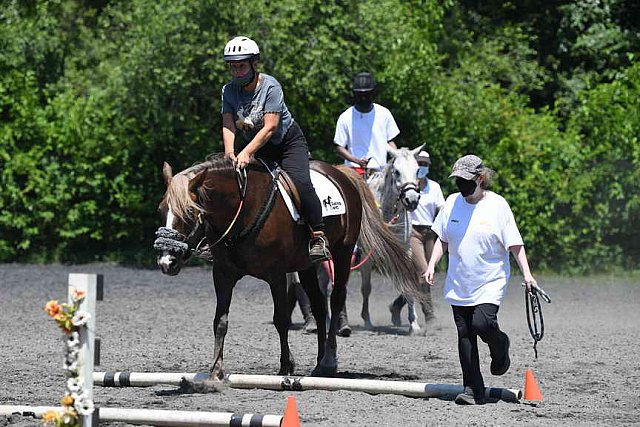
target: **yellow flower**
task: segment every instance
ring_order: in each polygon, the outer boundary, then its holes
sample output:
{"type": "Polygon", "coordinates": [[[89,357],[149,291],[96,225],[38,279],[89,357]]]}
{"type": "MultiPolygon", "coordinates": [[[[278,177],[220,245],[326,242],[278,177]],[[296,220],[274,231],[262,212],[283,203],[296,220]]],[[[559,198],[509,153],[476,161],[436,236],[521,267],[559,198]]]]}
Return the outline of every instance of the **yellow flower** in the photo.
{"type": "Polygon", "coordinates": [[[50,410],[43,414],[43,422],[46,423],[54,423],[58,420],[59,416],[59,415],[56,410],[50,410]]]}
{"type": "Polygon", "coordinates": [[[46,304],[45,309],[45,310],[50,316],[55,318],[56,315],[60,312],[61,308],[61,306],[59,305],[57,300],[51,300],[46,304]]]}
{"type": "Polygon", "coordinates": [[[64,406],[72,406],[74,403],[74,398],[70,395],[66,394],[61,400],[60,403],[64,406]]]}

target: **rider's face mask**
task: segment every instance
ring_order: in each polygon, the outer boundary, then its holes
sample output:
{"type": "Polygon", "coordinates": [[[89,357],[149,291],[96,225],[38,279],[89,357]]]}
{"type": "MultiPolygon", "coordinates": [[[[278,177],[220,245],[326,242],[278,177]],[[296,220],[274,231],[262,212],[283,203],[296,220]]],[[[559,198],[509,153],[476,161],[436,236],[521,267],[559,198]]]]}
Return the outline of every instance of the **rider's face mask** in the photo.
{"type": "Polygon", "coordinates": [[[425,179],[429,172],[429,166],[426,166],[420,165],[417,172],[417,178],[420,179],[425,179]]]}
{"type": "Polygon", "coordinates": [[[457,187],[463,197],[467,197],[473,194],[477,187],[477,183],[473,180],[468,180],[460,177],[456,177],[455,180],[456,187],[457,187]]]}
{"type": "Polygon", "coordinates": [[[251,83],[254,79],[255,75],[255,71],[253,65],[247,61],[242,61],[238,62],[232,62],[229,64],[232,75],[232,81],[236,84],[242,87],[246,86],[251,83]]]}

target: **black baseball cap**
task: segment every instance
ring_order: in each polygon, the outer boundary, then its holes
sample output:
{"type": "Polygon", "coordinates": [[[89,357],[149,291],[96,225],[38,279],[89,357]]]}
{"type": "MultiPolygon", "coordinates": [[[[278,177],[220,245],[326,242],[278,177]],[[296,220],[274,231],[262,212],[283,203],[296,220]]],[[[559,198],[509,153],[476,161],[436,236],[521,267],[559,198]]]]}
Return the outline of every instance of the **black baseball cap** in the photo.
{"type": "Polygon", "coordinates": [[[375,90],[376,84],[375,80],[372,74],[366,72],[362,72],[357,74],[353,79],[353,83],[352,90],[355,92],[367,92],[375,90]]]}

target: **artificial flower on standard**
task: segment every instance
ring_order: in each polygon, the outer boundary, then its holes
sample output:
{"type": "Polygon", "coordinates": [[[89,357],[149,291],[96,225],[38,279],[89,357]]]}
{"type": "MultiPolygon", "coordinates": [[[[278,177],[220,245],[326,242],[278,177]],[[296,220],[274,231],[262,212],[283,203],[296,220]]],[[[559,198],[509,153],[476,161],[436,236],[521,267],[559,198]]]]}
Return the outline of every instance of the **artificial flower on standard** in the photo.
{"type": "Polygon", "coordinates": [[[79,357],[81,344],[80,339],[80,331],[87,326],[87,323],[90,319],[90,314],[79,309],[79,303],[86,297],[86,292],[74,289],[71,293],[71,302],[59,304],[57,300],[52,300],[47,303],[44,309],[63,331],[64,351],[63,367],[64,373],[67,378],[65,396],[61,399],[62,411],[54,410],[46,412],[43,416],[43,424],[59,427],[81,427],[81,416],[91,415],[94,411],[94,404],[83,389],[83,380],[79,375],[79,357]]]}

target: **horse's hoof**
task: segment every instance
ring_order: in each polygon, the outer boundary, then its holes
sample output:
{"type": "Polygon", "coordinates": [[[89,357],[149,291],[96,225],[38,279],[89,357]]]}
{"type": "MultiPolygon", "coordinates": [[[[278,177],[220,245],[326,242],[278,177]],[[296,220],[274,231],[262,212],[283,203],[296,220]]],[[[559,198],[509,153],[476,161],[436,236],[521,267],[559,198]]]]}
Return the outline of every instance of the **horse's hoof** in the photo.
{"type": "Polygon", "coordinates": [[[336,375],[337,371],[337,366],[329,366],[317,365],[313,370],[311,374],[312,377],[333,377],[336,375]]]}
{"type": "Polygon", "coordinates": [[[352,331],[351,327],[347,324],[346,324],[341,327],[340,327],[338,331],[338,335],[342,337],[348,337],[350,336],[352,331]]]}
{"type": "Polygon", "coordinates": [[[409,335],[415,336],[416,335],[420,335],[421,331],[421,328],[417,322],[412,322],[409,327],[409,335]]]}
{"type": "Polygon", "coordinates": [[[187,380],[183,378],[180,384],[180,390],[185,393],[213,393],[222,392],[225,387],[224,383],[218,379],[213,379],[201,380],[195,381],[187,380]]]}

